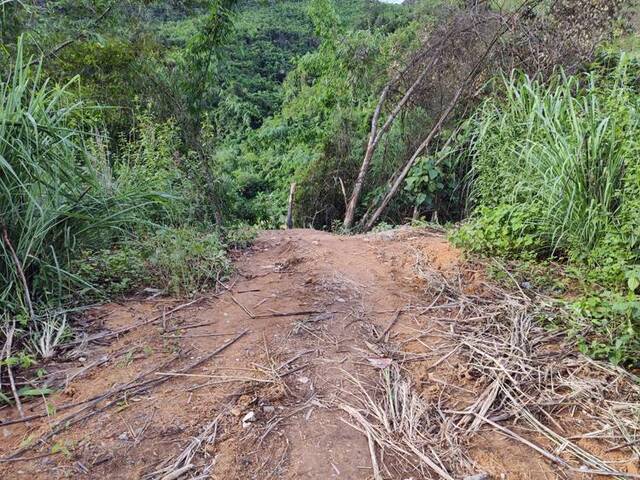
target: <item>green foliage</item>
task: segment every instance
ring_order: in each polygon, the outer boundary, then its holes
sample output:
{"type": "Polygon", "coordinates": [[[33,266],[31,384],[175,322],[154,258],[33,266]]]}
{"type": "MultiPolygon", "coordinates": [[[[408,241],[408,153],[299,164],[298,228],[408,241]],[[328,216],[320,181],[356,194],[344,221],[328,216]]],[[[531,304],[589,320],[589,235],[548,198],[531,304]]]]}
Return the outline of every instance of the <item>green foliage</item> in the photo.
{"type": "Polygon", "coordinates": [[[88,251],[82,252],[70,267],[72,272],[87,283],[87,286],[76,294],[86,300],[107,298],[127,294],[142,286],[149,280],[143,251],[138,245],[131,243],[126,243],[119,246],[92,252],[88,251]]]}
{"type": "Polygon", "coordinates": [[[234,171],[241,172],[238,179],[245,181],[249,171],[254,178],[262,179],[263,183],[253,182],[257,189],[250,189],[250,196],[238,191],[239,204],[250,202],[255,214],[254,218],[241,217],[248,221],[258,221],[264,225],[279,226],[283,222],[290,182],[296,181],[298,185],[295,218],[300,225],[312,224],[317,227],[328,226],[342,216],[344,208],[342,185],[349,186],[357,173],[372,104],[380,86],[386,81],[388,62],[399,55],[391,46],[406,41],[406,35],[392,34],[377,30],[348,30],[349,24],[341,18],[340,12],[347,8],[346,4],[334,4],[325,0],[317,0],[309,4],[309,12],[314,30],[321,40],[317,49],[301,56],[285,80],[282,88],[283,102],[280,111],[246,136],[245,140],[234,146],[234,171]]]}
{"type": "Polygon", "coordinates": [[[77,75],[80,79],[77,85],[78,92],[86,102],[107,106],[98,112],[103,123],[108,126],[110,134],[115,138],[119,135],[127,133],[132,126],[137,103],[141,100],[150,100],[154,95],[144,95],[143,92],[147,86],[143,75],[153,75],[150,65],[157,55],[157,45],[146,38],[130,40],[114,36],[101,36],[97,39],[74,43],[64,49],[50,61],[44,64],[46,71],[54,80],[63,82],[77,75]]]}
{"type": "Polygon", "coordinates": [[[185,54],[188,61],[182,67],[186,75],[183,79],[184,83],[183,88],[186,94],[187,105],[194,114],[194,120],[198,120],[205,110],[207,89],[212,85],[209,79],[213,76],[218,63],[221,57],[222,47],[229,39],[232,31],[231,13],[230,9],[236,0],[211,0],[208,13],[200,19],[200,24],[195,34],[188,41],[185,54]]]}
{"type": "Polygon", "coordinates": [[[574,303],[575,318],[571,319],[583,349],[598,357],[606,357],[615,362],[638,363],[640,312],[635,292],[640,284],[640,174],[640,99],[637,82],[640,65],[625,56],[603,54],[588,72],[568,78],[559,72],[547,85],[515,75],[504,81],[504,97],[487,101],[469,121],[465,147],[461,160],[471,164],[472,200],[476,206],[471,221],[452,236],[457,244],[475,252],[545,259],[551,256],[567,259],[573,275],[585,284],[589,293],[574,303]]]}
{"type": "Polygon", "coordinates": [[[578,339],[581,350],[597,358],[604,358],[616,364],[637,365],[640,361],[638,357],[640,350],[640,298],[634,293],[624,294],[609,292],[599,295],[587,296],[571,304],[573,311],[573,328],[578,339]]]}
{"type": "Polygon", "coordinates": [[[94,139],[83,131],[91,126],[84,122],[82,105],[70,93],[71,84],[58,86],[41,79],[39,72],[30,68],[19,45],[15,67],[9,79],[0,85],[0,165],[4,173],[0,178],[0,221],[8,236],[0,245],[1,307],[13,312],[27,311],[28,292],[33,303],[47,303],[63,297],[85,283],[82,279],[68,273],[68,264],[75,251],[107,245],[140,222],[135,210],[158,200],[145,192],[121,192],[115,187],[104,158],[94,155],[95,151],[89,145],[94,139]],[[27,281],[26,289],[12,252],[13,248],[27,281]]]}
{"type": "Polygon", "coordinates": [[[224,243],[216,233],[202,233],[192,227],[163,228],[138,240],[131,240],[111,248],[92,252],[84,252],[72,263],[72,271],[79,277],[83,278],[90,287],[76,293],[85,300],[94,300],[120,296],[139,292],[144,287],[158,288],[170,294],[183,295],[192,295],[207,288],[216,287],[216,282],[223,279],[230,271],[230,264],[226,256],[226,250],[245,248],[249,246],[256,234],[256,229],[245,225],[239,225],[225,231],[224,243]]]}
{"type": "Polygon", "coordinates": [[[191,228],[175,228],[162,230],[148,240],[147,245],[150,251],[149,266],[157,286],[173,294],[194,294],[206,288],[214,287],[218,281],[223,280],[230,269],[230,264],[226,256],[224,245],[216,234],[208,233],[200,233],[191,228]]]}
{"type": "Polygon", "coordinates": [[[547,86],[529,79],[514,77],[505,81],[506,99],[502,102],[488,101],[470,122],[474,123],[470,148],[472,160],[473,194],[476,205],[492,207],[502,204],[517,205],[539,205],[538,215],[527,218],[528,226],[542,236],[551,251],[574,255],[585,255],[594,250],[609,232],[619,231],[623,224],[621,215],[626,211],[625,200],[632,201],[624,192],[634,183],[625,180],[625,172],[637,164],[639,121],[637,96],[633,82],[635,66],[623,57],[613,68],[602,71],[595,69],[587,74],[566,78],[560,74],[547,86]]]}
{"type": "MultiPolygon", "coordinates": [[[[159,287],[175,294],[190,294],[216,284],[229,270],[226,247],[215,233],[200,233],[194,224],[206,196],[191,179],[197,176],[190,152],[181,153],[183,145],[179,130],[173,121],[159,122],[149,113],[137,113],[135,127],[128,138],[121,138],[119,152],[112,153],[107,139],[98,133],[95,115],[82,104],[72,92],[77,80],[62,86],[40,78],[41,70],[29,67],[19,44],[14,70],[8,80],[0,86],[0,162],[3,174],[0,178],[0,225],[3,236],[0,242],[0,307],[4,313],[3,323],[15,317],[20,326],[15,345],[28,345],[41,356],[51,356],[56,346],[69,335],[65,315],[61,322],[51,308],[64,309],[72,302],[94,301],[135,292],[144,286],[159,287]],[[33,316],[29,307],[29,299],[34,304],[33,316]]],[[[233,246],[244,246],[250,241],[251,232],[239,230],[230,235],[233,246]]]]}
{"type": "Polygon", "coordinates": [[[536,206],[514,205],[503,204],[493,207],[480,206],[476,213],[480,220],[466,223],[449,237],[454,245],[472,252],[504,256],[518,256],[522,258],[529,258],[542,252],[546,246],[536,230],[532,226],[528,220],[538,214],[536,206]]]}
{"type": "Polygon", "coordinates": [[[464,170],[460,168],[456,161],[454,153],[450,147],[445,146],[432,154],[423,157],[418,160],[406,179],[404,189],[405,195],[409,196],[418,212],[437,212],[440,220],[449,220],[458,216],[464,209],[464,170]]]}
{"type": "Polygon", "coordinates": [[[258,229],[257,227],[245,224],[238,224],[224,231],[224,242],[227,248],[232,249],[246,249],[252,244],[258,233],[258,229]]]}
{"type": "Polygon", "coordinates": [[[115,168],[115,173],[119,190],[123,192],[144,192],[166,198],[166,202],[150,204],[141,207],[145,219],[153,222],[180,223],[196,214],[192,209],[197,203],[196,197],[197,191],[188,179],[188,165],[180,153],[182,145],[179,130],[173,121],[160,122],[148,113],[137,114],[135,128],[122,144],[115,168]]]}

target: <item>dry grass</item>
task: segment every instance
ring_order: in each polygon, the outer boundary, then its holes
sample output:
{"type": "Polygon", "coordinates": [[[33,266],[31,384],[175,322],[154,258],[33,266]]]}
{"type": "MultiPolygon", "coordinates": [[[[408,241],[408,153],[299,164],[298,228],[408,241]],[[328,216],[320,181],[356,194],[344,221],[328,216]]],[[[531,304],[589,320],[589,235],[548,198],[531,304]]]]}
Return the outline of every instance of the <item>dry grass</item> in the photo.
{"type": "MultiPolygon", "coordinates": [[[[403,463],[420,474],[420,478],[441,478],[453,480],[448,463],[453,458],[464,464],[469,463],[463,450],[456,443],[457,437],[449,434],[442,424],[443,417],[435,405],[424,399],[413,390],[409,380],[403,377],[397,365],[382,370],[380,384],[376,392],[371,392],[355,377],[351,376],[351,380],[356,386],[356,393],[351,395],[352,402],[340,404],[340,408],[349,414],[351,421],[347,423],[367,436],[370,446],[375,480],[383,479],[375,450],[376,445],[383,453],[388,452],[400,457],[403,463]]],[[[388,476],[396,478],[391,472],[387,471],[388,476]]],[[[381,462],[383,468],[388,469],[385,463],[381,462]]]]}
{"type": "Polygon", "coordinates": [[[399,366],[404,364],[401,351],[396,353],[394,365],[382,371],[378,385],[366,387],[354,376],[357,394],[348,398],[342,407],[350,416],[350,424],[365,434],[372,445],[372,461],[377,478],[382,478],[380,470],[387,467],[376,458],[375,446],[382,455],[389,452],[403,461],[389,464],[409,465],[425,478],[452,478],[477,473],[469,457],[469,447],[479,431],[494,430],[529,448],[566,472],[596,474],[620,478],[640,478],[637,474],[618,471],[619,463],[608,462],[606,453],[616,450],[618,461],[623,454],[630,464],[640,460],[640,379],[628,372],[605,362],[597,362],[579,353],[562,334],[544,328],[540,319],[558,314],[558,307],[543,298],[530,298],[515,286],[513,291],[485,283],[474,287],[481,293],[467,294],[464,289],[465,280],[460,273],[446,277],[418,260],[415,271],[425,282],[434,302],[419,310],[422,324],[430,327],[421,334],[433,339],[428,357],[433,359],[430,371],[444,372],[455,370],[461,380],[458,385],[448,385],[436,395],[419,395],[399,366]],[[584,439],[596,441],[603,455],[598,455],[586,448],[584,439]],[[459,394],[462,390],[471,391],[473,395],[459,394]]]}

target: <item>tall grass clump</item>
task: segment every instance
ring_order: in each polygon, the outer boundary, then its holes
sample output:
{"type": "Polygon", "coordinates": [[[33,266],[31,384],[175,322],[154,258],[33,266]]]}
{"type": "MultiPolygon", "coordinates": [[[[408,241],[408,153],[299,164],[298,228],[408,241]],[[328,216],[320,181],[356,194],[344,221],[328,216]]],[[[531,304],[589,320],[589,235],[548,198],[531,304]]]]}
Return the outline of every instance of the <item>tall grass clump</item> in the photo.
{"type": "Polygon", "coordinates": [[[96,135],[85,133],[93,129],[85,106],[75,99],[71,91],[77,78],[64,85],[55,85],[42,77],[40,68],[32,66],[31,60],[24,57],[21,41],[18,45],[14,66],[8,78],[0,83],[0,214],[0,309],[7,314],[4,318],[36,319],[48,306],[59,304],[80,285],[86,286],[86,282],[67,268],[77,252],[111,244],[141,221],[136,211],[142,206],[157,201],[153,195],[128,190],[121,192],[111,174],[106,156],[102,154],[96,135]]]}
{"type": "MultiPolygon", "coordinates": [[[[588,308],[578,308],[581,316],[593,317],[597,309],[597,323],[608,338],[607,342],[620,355],[621,348],[637,360],[640,331],[640,309],[633,306],[640,281],[640,102],[639,64],[623,54],[615,57],[603,54],[588,72],[568,77],[559,71],[547,84],[518,74],[502,79],[501,95],[486,102],[467,123],[467,147],[462,160],[470,165],[471,221],[453,236],[458,243],[474,251],[542,258],[554,257],[567,260],[578,269],[593,291],[607,291],[607,305],[590,303],[588,308]],[[626,338],[622,347],[618,340],[626,338]]],[[[612,352],[598,344],[605,354],[612,352]]]]}

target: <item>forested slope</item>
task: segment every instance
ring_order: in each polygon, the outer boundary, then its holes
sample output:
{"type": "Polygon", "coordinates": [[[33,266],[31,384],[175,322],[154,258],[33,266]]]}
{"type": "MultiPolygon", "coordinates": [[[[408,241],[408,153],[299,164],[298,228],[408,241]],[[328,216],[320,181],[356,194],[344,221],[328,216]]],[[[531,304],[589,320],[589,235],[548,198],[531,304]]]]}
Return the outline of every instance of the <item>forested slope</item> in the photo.
{"type": "Polygon", "coordinates": [[[410,0],[398,5],[369,0],[0,0],[0,430],[0,478],[375,478],[638,478],[640,425],[640,62],[638,58],[638,6],[634,0],[410,0]]]}
{"type": "Polygon", "coordinates": [[[0,179],[1,277],[0,297],[9,363],[33,364],[76,334],[70,326],[86,304],[144,291],[188,296],[218,285],[232,269],[227,252],[247,246],[258,228],[280,228],[285,222],[291,183],[297,184],[291,207],[294,224],[348,234],[410,222],[465,223],[451,228],[452,240],[473,254],[505,259],[518,283],[558,296],[569,314],[551,326],[570,333],[584,352],[632,367],[638,363],[640,260],[638,204],[638,66],[634,45],[637,7],[631,2],[615,0],[491,2],[424,0],[397,5],[368,0],[297,0],[74,1],[1,2],[0,179]]]}

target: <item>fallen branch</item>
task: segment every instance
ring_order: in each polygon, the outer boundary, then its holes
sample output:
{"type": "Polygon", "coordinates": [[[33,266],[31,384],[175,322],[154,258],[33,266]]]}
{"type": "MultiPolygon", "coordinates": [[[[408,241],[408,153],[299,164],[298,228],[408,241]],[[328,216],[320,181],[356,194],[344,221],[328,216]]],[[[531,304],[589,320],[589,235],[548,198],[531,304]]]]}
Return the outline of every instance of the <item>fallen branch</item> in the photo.
{"type": "Polygon", "coordinates": [[[187,303],[178,306],[172,309],[168,312],[164,312],[148,320],[128,326],[126,326],[111,332],[104,332],[86,337],[67,343],[68,346],[80,344],[87,342],[112,338],[140,327],[153,323],[166,317],[167,316],[193,305],[203,300],[206,297],[199,297],[199,298],[187,303]]]}
{"type": "Polygon", "coordinates": [[[254,314],[250,311],[242,304],[231,294],[230,294],[232,301],[242,309],[249,317],[253,319],[256,318],[255,314],[254,314]]]}
{"type": "Polygon", "coordinates": [[[210,322],[206,322],[195,324],[191,324],[178,326],[170,329],[168,329],[163,333],[171,333],[177,331],[192,329],[215,324],[218,321],[212,321],[210,322]]]}
{"type": "MultiPolygon", "coordinates": [[[[103,406],[78,417],[77,415],[91,406],[95,406],[102,401],[124,391],[129,396],[135,395],[144,391],[151,387],[156,387],[170,380],[174,376],[163,376],[138,383],[134,383],[162,368],[175,360],[174,358],[160,366],[155,367],[149,371],[140,375],[132,382],[114,391],[108,392],[99,396],[82,409],[60,420],[51,428],[49,433],[32,444],[19,449],[8,457],[0,458],[0,463],[15,462],[17,457],[30,450],[38,444],[44,443],[62,431],[78,423],[106,410],[120,401],[120,396],[116,397],[103,406]]],[[[196,361],[189,364],[175,373],[185,373],[200,366],[235,343],[249,331],[245,330],[238,335],[215,350],[196,361]]]]}
{"type": "Polygon", "coordinates": [[[326,313],[322,311],[312,310],[307,311],[287,312],[275,312],[267,314],[259,314],[254,316],[253,318],[263,318],[282,317],[297,316],[326,313]]]}

